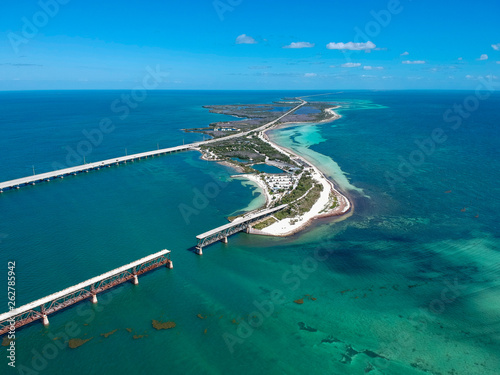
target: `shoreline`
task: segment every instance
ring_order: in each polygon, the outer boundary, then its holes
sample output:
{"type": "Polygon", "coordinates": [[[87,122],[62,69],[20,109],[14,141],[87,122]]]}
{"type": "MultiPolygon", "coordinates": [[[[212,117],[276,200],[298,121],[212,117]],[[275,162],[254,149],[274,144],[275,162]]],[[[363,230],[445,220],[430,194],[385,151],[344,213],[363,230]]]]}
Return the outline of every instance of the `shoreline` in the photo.
{"type": "Polygon", "coordinates": [[[236,179],[246,179],[251,181],[257,184],[262,191],[266,199],[266,202],[264,207],[260,207],[255,210],[250,211],[244,214],[243,216],[262,209],[266,207],[270,204],[272,199],[268,189],[267,186],[258,175],[248,174],[241,174],[237,175],[232,175],[229,177],[236,179]]]}
{"type": "MultiPolygon", "coordinates": [[[[273,142],[266,133],[267,131],[283,127],[272,127],[262,132],[265,136],[270,144],[283,150],[293,156],[308,164],[314,172],[315,179],[324,187],[318,200],[311,208],[308,212],[302,215],[302,219],[298,221],[298,225],[292,224],[290,219],[285,219],[273,224],[259,231],[269,235],[287,237],[301,231],[313,223],[313,221],[320,218],[334,217],[340,217],[353,212],[353,205],[347,194],[339,191],[341,189],[336,187],[334,182],[327,178],[316,166],[294,151],[288,148],[273,142]],[[337,198],[337,206],[324,212],[324,207],[330,204],[330,194],[337,198]],[[286,220],[286,223],[281,223],[286,220]]],[[[333,110],[340,107],[336,107],[324,110],[332,115],[332,117],[312,124],[316,124],[332,122],[342,117],[333,110]]],[[[284,127],[293,126],[293,123],[286,123],[284,127]]]]}
{"type": "MultiPolygon", "coordinates": [[[[259,132],[259,137],[264,141],[281,152],[299,160],[307,165],[311,170],[314,180],[319,184],[323,186],[320,196],[310,209],[310,210],[299,217],[287,218],[280,220],[261,230],[251,228],[250,233],[269,236],[284,237],[290,236],[303,230],[312,224],[314,220],[329,217],[346,218],[353,214],[353,204],[347,193],[339,191],[342,190],[336,186],[335,182],[327,178],[320,169],[307,160],[300,154],[272,141],[266,133],[271,130],[280,129],[305,123],[299,122],[286,122],[278,125],[273,125],[266,129],[259,132]],[[332,196],[336,198],[338,203],[334,208],[329,208],[333,203],[332,196]]],[[[267,207],[272,200],[271,195],[267,186],[258,175],[250,174],[231,175],[232,178],[249,180],[255,183],[259,186],[266,198],[266,202],[265,206],[248,212],[232,221],[234,222],[241,218],[267,207]]],[[[343,117],[333,110],[341,107],[337,106],[323,110],[332,116],[318,122],[311,122],[310,125],[316,125],[324,123],[332,122],[343,117]]],[[[213,160],[205,158],[203,152],[201,158],[204,160],[215,161],[222,165],[228,166],[240,173],[244,172],[242,167],[225,160],[213,160]]]]}
{"type": "Polygon", "coordinates": [[[302,124],[307,124],[316,125],[325,123],[332,122],[341,118],[342,116],[336,112],[334,110],[342,107],[338,106],[337,106],[335,107],[325,109],[325,112],[329,113],[332,117],[315,122],[287,122],[277,125],[265,130],[264,132],[266,132],[270,130],[280,129],[284,129],[290,127],[291,127],[302,124]]]}

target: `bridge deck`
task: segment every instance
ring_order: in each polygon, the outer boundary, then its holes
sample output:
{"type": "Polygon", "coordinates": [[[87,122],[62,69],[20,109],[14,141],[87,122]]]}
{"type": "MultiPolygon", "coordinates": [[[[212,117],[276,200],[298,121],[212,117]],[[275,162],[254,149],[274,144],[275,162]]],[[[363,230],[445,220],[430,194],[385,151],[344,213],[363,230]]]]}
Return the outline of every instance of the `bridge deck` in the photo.
{"type": "Polygon", "coordinates": [[[170,250],[163,250],[128,264],[105,273],[73,286],[47,296],[7,312],[0,315],[0,322],[3,322],[12,318],[30,311],[38,307],[43,306],[51,302],[62,298],[80,290],[82,290],[99,282],[138,266],[166,255],[170,253],[170,250]]]}
{"type": "Polygon", "coordinates": [[[162,149],[125,156],[114,158],[92,163],[85,164],[73,167],[58,170],[51,172],[43,173],[3,182],[0,182],[0,190],[18,187],[24,185],[56,178],[63,176],[79,173],[89,170],[96,169],[116,164],[124,163],[128,161],[132,161],[137,159],[180,151],[184,151],[190,148],[197,146],[196,142],[195,144],[191,144],[162,149]]]}
{"type": "Polygon", "coordinates": [[[245,218],[236,219],[232,222],[216,228],[196,236],[197,240],[202,240],[215,234],[244,223],[252,221],[264,216],[269,215],[282,209],[288,205],[284,204],[277,207],[270,209],[266,209],[253,214],[245,218]]]}
{"type": "Polygon", "coordinates": [[[124,163],[138,159],[153,156],[191,149],[195,149],[204,144],[208,144],[220,141],[234,138],[244,136],[253,131],[260,131],[276,123],[288,115],[306,104],[306,101],[300,99],[301,103],[276,119],[257,128],[244,132],[227,136],[222,138],[217,138],[199,142],[178,146],[130,155],[100,161],[54,171],[21,178],[8,181],[0,182],[0,194],[5,189],[11,189],[26,185],[49,180],[83,172],[117,164],[124,163]]]}

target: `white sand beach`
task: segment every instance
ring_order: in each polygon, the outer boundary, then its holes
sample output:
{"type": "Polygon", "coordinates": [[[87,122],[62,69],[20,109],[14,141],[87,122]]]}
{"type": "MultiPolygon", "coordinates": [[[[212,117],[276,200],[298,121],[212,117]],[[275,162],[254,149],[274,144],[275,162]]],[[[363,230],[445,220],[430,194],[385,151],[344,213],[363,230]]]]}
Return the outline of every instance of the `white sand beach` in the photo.
{"type": "MultiPolygon", "coordinates": [[[[310,224],[314,219],[331,216],[338,216],[346,214],[352,209],[352,205],[347,196],[338,191],[335,186],[320,170],[305,159],[293,151],[285,147],[279,145],[270,140],[266,132],[272,129],[281,128],[295,125],[291,122],[277,125],[272,124],[267,129],[262,129],[259,133],[259,138],[270,145],[278,151],[288,156],[293,159],[299,159],[311,171],[311,175],[314,181],[323,187],[319,198],[313,205],[310,210],[299,217],[288,218],[280,220],[261,230],[252,230],[251,233],[275,236],[287,236],[298,232],[310,224]],[[332,208],[335,197],[338,203],[332,208]]],[[[266,198],[266,206],[259,209],[268,208],[273,202],[271,194],[267,185],[259,175],[255,174],[241,174],[230,177],[238,179],[246,179],[254,182],[259,186],[266,198]]],[[[331,116],[330,117],[314,124],[330,122],[340,118],[341,116],[333,110],[340,107],[333,107],[323,110],[331,116]]],[[[239,166],[227,161],[213,160],[222,164],[241,170],[239,166]]],[[[237,218],[232,222],[237,222],[256,212],[255,210],[237,218]]]]}
{"type": "MultiPolygon", "coordinates": [[[[259,231],[255,231],[254,233],[276,236],[286,236],[294,234],[308,226],[314,219],[330,216],[339,216],[348,212],[352,207],[348,198],[337,190],[334,185],[319,169],[312,165],[299,155],[289,149],[272,142],[265,132],[274,128],[272,127],[260,133],[259,136],[262,140],[281,152],[293,158],[297,158],[310,165],[311,173],[314,180],[323,187],[319,198],[309,211],[299,217],[288,218],[278,221],[267,227],[259,231]],[[333,200],[336,196],[338,204],[332,210],[333,200]]],[[[266,185],[258,175],[242,175],[247,178],[257,182],[265,192],[269,204],[271,196],[266,185]]],[[[341,117],[334,111],[334,107],[326,110],[332,117],[323,121],[324,122],[332,121],[341,117]]],[[[289,125],[289,123],[280,125],[289,125]]]]}
{"type": "MultiPolygon", "coordinates": [[[[311,223],[314,219],[322,217],[343,215],[351,209],[351,204],[348,198],[342,194],[336,189],[331,181],[324,176],[322,172],[314,166],[311,166],[312,176],[315,181],[322,185],[323,189],[320,194],[319,198],[309,211],[297,218],[288,218],[278,221],[260,231],[264,234],[278,236],[287,236],[295,233],[301,230],[311,223]],[[332,209],[333,200],[332,196],[336,197],[338,202],[337,206],[332,209]]],[[[304,161],[304,159],[287,149],[286,151],[290,153],[304,161]]]]}

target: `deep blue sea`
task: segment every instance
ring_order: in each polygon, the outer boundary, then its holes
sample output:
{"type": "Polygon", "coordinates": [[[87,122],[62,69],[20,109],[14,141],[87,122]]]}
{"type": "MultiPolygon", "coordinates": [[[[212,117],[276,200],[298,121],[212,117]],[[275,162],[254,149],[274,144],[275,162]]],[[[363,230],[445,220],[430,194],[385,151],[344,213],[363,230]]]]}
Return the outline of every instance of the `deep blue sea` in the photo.
{"type": "MultiPolygon", "coordinates": [[[[258,206],[263,200],[257,187],[231,176],[234,170],[202,159],[196,151],[167,155],[2,193],[0,197],[0,280],[4,278],[4,292],[0,293],[0,312],[7,311],[7,262],[16,261],[16,302],[18,306],[75,284],[165,248],[171,250],[174,269],[161,268],[139,278],[139,285],[126,284],[100,296],[98,305],[85,302],[51,316],[48,328],[37,322],[16,332],[16,369],[8,368],[7,347],[0,357],[0,374],[259,374],[323,374],[498,375],[500,371],[500,150],[500,94],[492,93],[487,99],[475,100],[475,92],[417,91],[384,92],[348,91],[309,98],[337,103],[342,118],[331,123],[294,125],[272,131],[271,138],[316,163],[354,201],[353,215],[343,220],[322,219],[303,232],[288,238],[263,237],[241,233],[229,238],[229,244],[215,243],[198,256],[192,252],[196,235],[227,222],[227,217],[258,206]],[[197,192],[215,184],[219,187],[203,206],[195,203],[197,192]],[[152,320],[175,321],[175,329],[154,330],[152,320]],[[92,339],[76,349],[67,348],[67,339],[92,339]],[[189,216],[182,213],[181,204],[195,208],[189,216]],[[456,105],[463,105],[461,115],[452,112],[456,105]],[[118,329],[106,338],[101,335],[118,329]]],[[[87,162],[201,140],[203,135],[183,132],[183,128],[200,127],[232,117],[209,113],[204,104],[266,104],[284,97],[319,94],[299,91],[153,91],[133,108],[123,109],[123,91],[37,91],[0,93],[0,182],[65,166],[87,162]]]]}

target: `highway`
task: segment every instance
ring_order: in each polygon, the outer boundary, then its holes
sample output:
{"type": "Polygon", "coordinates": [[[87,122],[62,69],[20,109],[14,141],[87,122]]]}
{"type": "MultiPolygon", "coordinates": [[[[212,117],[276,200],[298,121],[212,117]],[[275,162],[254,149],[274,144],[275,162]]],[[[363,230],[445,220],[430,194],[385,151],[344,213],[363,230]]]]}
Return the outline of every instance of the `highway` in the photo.
{"type": "Polygon", "coordinates": [[[112,166],[113,165],[124,164],[128,162],[145,158],[193,149],[195,149],[202,145],[214,143],[220,141],[244,136],[255,131],[259,132],[273,125],[291,113],[308,103],[300,98],[301,103],[276,119],[257,128],[227,136],[194,143],[151,151],[109,159],[53,171],[2,182],[0,182],[0,194],[5,190],[14,189],[18,189],[23,186],[30,185],[34,185],[38,183],[77,174],[112,166]]]}

